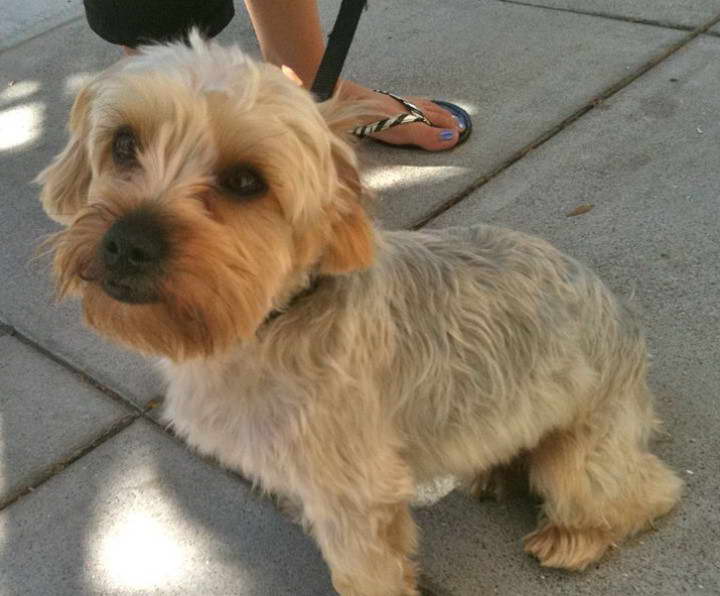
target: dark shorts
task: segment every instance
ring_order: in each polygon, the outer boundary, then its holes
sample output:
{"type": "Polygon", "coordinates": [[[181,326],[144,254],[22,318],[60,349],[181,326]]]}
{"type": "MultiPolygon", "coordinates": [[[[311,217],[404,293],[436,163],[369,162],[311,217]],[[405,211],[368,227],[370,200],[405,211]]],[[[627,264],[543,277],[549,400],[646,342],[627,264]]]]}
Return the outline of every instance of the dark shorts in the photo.
{"type": "Polygon", "coordinates": [[[86,15],[90,28],[102,38],[111,43],[133,47],[143,43],[183,39],[192,27],[197,27],[207,37],[214,37],[230,22],[234,15],[233,0],[84,0],[86,15]]]}

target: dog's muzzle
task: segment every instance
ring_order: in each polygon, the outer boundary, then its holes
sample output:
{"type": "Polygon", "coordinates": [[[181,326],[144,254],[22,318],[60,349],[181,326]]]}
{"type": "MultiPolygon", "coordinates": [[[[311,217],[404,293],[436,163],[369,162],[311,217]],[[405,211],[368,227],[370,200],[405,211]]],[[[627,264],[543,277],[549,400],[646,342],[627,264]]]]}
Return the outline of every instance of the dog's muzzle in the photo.
{"type": "Polygon", "coordinates": [[[104,272],[100,282],[103,289],[110,297],[124,303],[139,304],[154,302],[159,299],[158,282],[162,276],[169,251],[168,239],[159,214],[146,208],[131,212],[115,222],[102,239],[100,249],[104,272]]]}

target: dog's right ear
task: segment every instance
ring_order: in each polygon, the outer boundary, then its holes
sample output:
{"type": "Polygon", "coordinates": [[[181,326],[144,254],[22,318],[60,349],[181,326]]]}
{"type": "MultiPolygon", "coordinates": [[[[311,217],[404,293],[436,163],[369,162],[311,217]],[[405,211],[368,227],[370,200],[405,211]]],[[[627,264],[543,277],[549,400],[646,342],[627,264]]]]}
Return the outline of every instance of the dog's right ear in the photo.
{"type": "Polygon", "coordinates": [[[339,183],[337,194],[341,202],[327,208],[327,214],[333,223],[328,244],[319,265],[323,274],[340,274],[367,268],[371,265],[374,259],[374,234],[370,219],[365,209],[368,191],[362,184],[354,151],[338,135],[333,148],[332,153],[339,183]]]}
{"type": "Polygon", "coordinates": [[[68,225],[77,213],[86,203],[91,174],[86,145],[90,126],[88,120],[90,104],[94,95],[94,84],[89,82],[78,94],[71,111],[69,125],[70,138],[64,150],[54,158],[53,162],[36,177],[35,181],[42,185],[40,197],[43,207],[48,216],[61,224],[68,225]]]}
{"type": "Polygon", "coordinates": [[[369,201],[369,193],[362,183],[356,154],[350,141],[351,136],[349,131],[357,124],[358,118],[364,116],[368,111],[368,106],[362,103],[349,103],[334,98],[319,104],[320,110],[332,134],[331,151],[339,185],[336,194],[339,203],[327,209],[327,215],[333,223],[329,240],[319,264],[320,271],[325,274],[341,274],[370,267],[374,260],[375,243],[373,226],[365,208],[369,201]]]}

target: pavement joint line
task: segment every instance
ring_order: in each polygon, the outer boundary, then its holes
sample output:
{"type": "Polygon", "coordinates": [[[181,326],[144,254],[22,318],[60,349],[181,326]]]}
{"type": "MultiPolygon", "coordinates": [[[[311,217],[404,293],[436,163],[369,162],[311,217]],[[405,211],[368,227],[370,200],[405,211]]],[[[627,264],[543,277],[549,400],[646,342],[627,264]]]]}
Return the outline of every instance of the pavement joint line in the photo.
{"type": "Polygon", "coordinates": [[[147,417],[147,420],[159,427],[168,437],[181,447],[192,457],[194,457],[218,470],[235,481],[247,486],[253,497],[260,499],[269,499],[273,504],[280,515],[287,519],[292,520],[291,516],[284,512],[278,505],[275,494],[262,489],[260,485],[254,482],[236,470],[225,466],[218,461],[215,457],[203,454],[189,446],[189,444],[175,433],[170,426],[164,425],[156,419],[147,417]]]}
{"type": "Polygon", "coordinates": [[[137,415],[141,415],[146,409],[141,408],[137,405],[101,383],[88,374],[58,355],[43,346],[38,342],[31,339],[14,328],[10,327],[8,332],[9,336],[18,340],[41,354],[75,375],[82,381],[90,385],[114,401],[132,409],[137,415]]]}
{"type": "Polygon", "coordinates": [[[640,17],[633,17],[595,11],[552,6],[527,2],[520,0],[496,0],[497,2],[522,6],[532,8],[562,12],[567,12],[573,14],[583,15],[602,18],[634,24],[639,24],[685,31],[693,32],[696,28],[692,26],[657,20],[640,17]]]}
{"type": "Polygon", "coordinates": [[[74,17],[52,26],[36,34],[24,39],[22,39],[4,48],[0,49],[0,57],[5,53],[13,50],[25,44],[45,35],[53,32],[58,29],[84,18],[84,14],[74,17]]]}
{"type": "Polygon", "coordinates": [[[33,492],[49,480],[62,472],[75,462],[127,428],[142,416],[137,412],[126,415],[103,430],[87,443],[77,448],[70,454],[64,458],[46,467],[34,475],[30,481],[0,500],[0,512],[33,492]]]}
{"type": "Polygon", "coordinates": [[[170,439],[183,448],[193,456],[225,473],[228,476],[246,485],[255,494],[262,496],[267,495],[263,491],[256,489],[252,481],[233,469],[226,467],[219,463],[217,459],[211,456],[202,454],[198,451],[190,448],[187,442],[176,434],[170,425],[164,424],[159,420],[153,417],[147,416],[148,412],[154,408],[149,406],[142,414],[143,418],[157,427],[170,439]]]}
{"type": "Polygon", "coordinates": [[[418,219],[410,225],[409,229],[417,230],[423,227],[447,211],[461,202],[471,194],[492,180],[528,154],[567,128],[586,114],[638,79],[656,66],[687,46],[695,39],[703,35],[711,28],[720,22],[720,13],[704,24],[696,28],[683,38],[607,88],[560,122],[541,134],[529,143],[514,153],[510,157],[486,174],[481,176],[418,219]]]}
{"type": "MultiPolygon", "coordinates": [[[[0,501],[0,511],[32,492],[39,486],[120,432],[139,419],[144,419],[156,426],[167,436],[179,445],[187,449],[187,443],[175,434],[169,426],[148,414],[162,403],[162,397],[152,398],[141,408],[100,383],[86,373],[50,351],[39,343],[29,338],[11,326],[0,323],[0,336],[4,332],[38,352],[77,376],[115,401],[134,410],[114,423],[86,444],[76,449],[72,454],[40,471],[31,482],[27,483],[0,501]]],[[[190,451],[192,455],[198,457],[206,463],[219,468],[234,479],[252,487],[252,482],[237,472],[219,465],[215,459],[190,451]]]]}

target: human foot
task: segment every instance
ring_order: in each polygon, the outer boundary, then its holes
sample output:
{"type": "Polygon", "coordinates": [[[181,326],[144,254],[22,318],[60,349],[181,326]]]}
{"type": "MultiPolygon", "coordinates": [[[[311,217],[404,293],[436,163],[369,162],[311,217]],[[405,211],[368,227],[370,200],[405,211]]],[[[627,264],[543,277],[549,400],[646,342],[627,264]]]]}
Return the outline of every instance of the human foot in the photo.
{"type": "MultiPolygon", "coordinates": [[[[464,128],[460,121],[447,110],[430,100],[418,97],[406,97],[406,101],[412,103],[423,113],[433,126],[428,125],[421,122],[405,124],[380,132],[374,133],[369,137],[393,145],[409,145],[416,146],[429,151],[440,151],[450,149],[457,145],[460,135],[464,128]]],[[[409,112],[406,107],[391,96],[376,92],[349,81],[344,81],[340,89],[340,95],[344,98],[348,99],[368,101],[378,108],[379,112],[390,117],[409,112]]]]}

